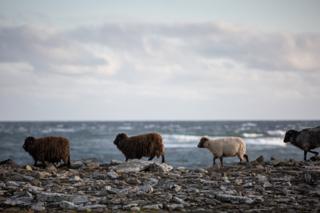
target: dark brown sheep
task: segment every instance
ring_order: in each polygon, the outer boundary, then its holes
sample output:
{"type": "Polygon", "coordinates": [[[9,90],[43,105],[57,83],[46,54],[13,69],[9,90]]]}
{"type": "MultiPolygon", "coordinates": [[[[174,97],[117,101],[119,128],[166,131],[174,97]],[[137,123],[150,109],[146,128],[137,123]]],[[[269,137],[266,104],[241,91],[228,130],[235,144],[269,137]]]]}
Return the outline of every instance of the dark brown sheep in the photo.
{"type": "Polygon", "coordinates": [[[44,166],[46,161],[50,163],[59,163],[61,160],[70,167],[70,158],[69,143],[68,139],[61,137],[55,137],[51,136],[51,137],[36,138],[32,137],[28,137],[26,138],[23,146],[24,150],[30,154],[33,158],[35,167],[37,165],[37,161],[41,161],[42,162],[44,166]]]}
{"type": "Polygon", "coordinates": [[[162,156],[162,163],[166,162],[165,161],[163,141],[161,135],[157,133],[152,133],[141,135],[129,137],[124,133],[122,133],[117,135],[114,141],[114,143],[121,152],[125,155],[126,161],[129,159],[140,159],[143,157],[149,157],[149,160],[152,160],[156,155],[159,159],[159,157],[162,156]]]}
{"type": "Polygon", "coordinates": [[[304,159],[306,162],[307,158],[307,152],[314,153],[316,157],[319,153],[315,151],[310,151],[313,149],[320,147],[320,126],[317,127],[304,129],[300,131],[292,130],[287,131],[284,138],[284,142],[286,143],[290,142],[293,145],[303,150],[304,152],[304,159]]]}

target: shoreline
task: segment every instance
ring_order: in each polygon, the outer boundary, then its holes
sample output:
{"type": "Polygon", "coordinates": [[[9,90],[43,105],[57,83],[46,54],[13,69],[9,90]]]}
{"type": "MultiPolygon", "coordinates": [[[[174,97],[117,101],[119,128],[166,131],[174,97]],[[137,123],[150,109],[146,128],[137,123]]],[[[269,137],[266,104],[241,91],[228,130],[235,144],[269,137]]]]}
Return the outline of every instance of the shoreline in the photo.
{"type": "Polygon", "coordinates": [[[214,167],[193,169],[182,167],[176,167],[151,161],[133,160],[127,162],[115,161],[105,164],[92,160],[72,161],[72,168],[57,168],[52,165],[48,165],[45,169],[28,165],[19,166],[9,161],[0,165],[0,211],[10,212],[33,211],[67,212],[72,211],[110,212],[143,211],[177,211],[204,212],[208,211],[225,212],[243,211],[248,212],[292,211],[297,212],[307,212],[320,210],[320,161],[309,161],[279,160],[275,159],[265,162],[262,156],[247,164],[233,164],[220,168],[214,167]]]}

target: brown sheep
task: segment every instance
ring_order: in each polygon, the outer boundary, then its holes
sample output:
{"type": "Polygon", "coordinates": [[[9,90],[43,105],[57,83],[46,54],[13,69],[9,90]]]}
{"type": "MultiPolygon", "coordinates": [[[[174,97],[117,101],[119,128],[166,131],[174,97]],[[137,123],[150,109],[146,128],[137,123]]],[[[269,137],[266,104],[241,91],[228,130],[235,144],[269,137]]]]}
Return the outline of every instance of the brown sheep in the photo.
{"type": "Polygon", "coordinates": [[[45,161],[52,163],[59,163],[62,159],[70,168],[70,158],[69,143],[68,139],[61,137],[55,137],[51,136],[49,137],[37,138],[37,139],[33,137],[28,137],[26,138],[23,146],[24,150],[30,154],[33,158],[35,167],[37,165],[37,161],[41,161],[45,167],[45,161]]]}
{"type": "Polygon", "coordinates": [[[117,135],[114,141],[114,143],[121,152],[125,155],[126,161],[129,159],[140,159],[143,157],[149,157],[149,160],[152,160],[156,155],[159,159],[159,157],[162,156],[162,163],[166,162],[165,161],[163,141],[161,135],[157,133],[152,133],[141,135],[129,137],[124,133],[122,133],[117,135]]]}

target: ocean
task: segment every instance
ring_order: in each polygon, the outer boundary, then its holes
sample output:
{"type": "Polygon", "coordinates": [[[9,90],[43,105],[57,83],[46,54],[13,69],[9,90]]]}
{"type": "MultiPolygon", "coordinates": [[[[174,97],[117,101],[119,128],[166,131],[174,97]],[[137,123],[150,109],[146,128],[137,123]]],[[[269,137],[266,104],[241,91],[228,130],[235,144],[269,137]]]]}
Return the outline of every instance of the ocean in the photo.
{"type": "MultiPolygon", "coordinates": [[[[280,159],[288,159],[303,160],[303,152],[289,144],[287,145],[282,141],[286,130],[293,129],[300,130],[304,128],[319,126],[320,121],[126,121],[104,122],[89,122],[85,121],[73,122],[0,122],[0,161],[5,160],[10,158],[20,164],[29,164],[33,163],[31,156],[23,150],[22,146],[26,137],[29,136],[39,137],[46,136],[63,136],[69,139],[71,143],[71,160],[79,160],[83,159],[94,158],[104,163],[108,163],[111,159],[124,160],[124,157],[112,142],[118,133],[126,132],[129,136],[151,132],[159,132],[163,137],[166,150],[166,162],[175,166],[181,166],[193,168],[198,167],[207,167],[212,165],[212,156],[208,150],[196,148],[201,136],[207,136],[211,138],[227,136],[238,136],[243,137],[247,144],[247,151],[250,160],[254,160],[262,154],[267,161],[272,157],[280,159]]],[[[237,158],[224,158],[225,164],[235,163],[239,161],[237,158]]],[[[308,153],[308,157],[313,155],[308,153]]]]}

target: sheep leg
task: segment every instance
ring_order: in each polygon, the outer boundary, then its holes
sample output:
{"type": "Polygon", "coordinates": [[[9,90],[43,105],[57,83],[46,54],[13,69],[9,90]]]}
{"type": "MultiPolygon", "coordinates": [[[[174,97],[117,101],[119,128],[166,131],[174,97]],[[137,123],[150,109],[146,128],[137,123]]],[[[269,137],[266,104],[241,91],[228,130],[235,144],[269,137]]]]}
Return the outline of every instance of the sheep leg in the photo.
{"type": "Polygon", "coordinates": [[[216,157],[213,157],[213,167],[215,164],[216,157]]]}
{"type": "Polygon", "coordinates": [[[244,154],[244,158],[246,159],[246,162],[249,162],[249,159],[247,154],[244,154]]]}
{"type": "Polygon", "coordinates": [[[125,160],[127,163],[128,159],[127,156],[125,160]]]}
{"type": "Polygon", "coordinates": [[[37,160],[34,160],[34,166],[37,166],[37,160]]]}
{"type": "Polygon", "coordinates": [[[309,151],[304,151],[304,161],[307,161],[307,152],[309,151]]]}
{"type": "Polygon", "coordinates": [[[220,159],[221,168],[223,168],[223,157],[222,156],[218,159],[220,159]]]}
{"type": "Polygon", "coordinates": [[[309,152],[315,154],[313,155],[318,156],[319,153],[318,152],[309,150],[309,152]]]}
{"type": "Polygon", "coordinates": [[[151,156],[148,160],[149,161],[151,161],[154,157],[155,156],[151,156]]]}
{"type": "Polygon", "coordinates": [[[163,153],[162,158],[162,163],[165,163],[165,157],[163,153]]]}

